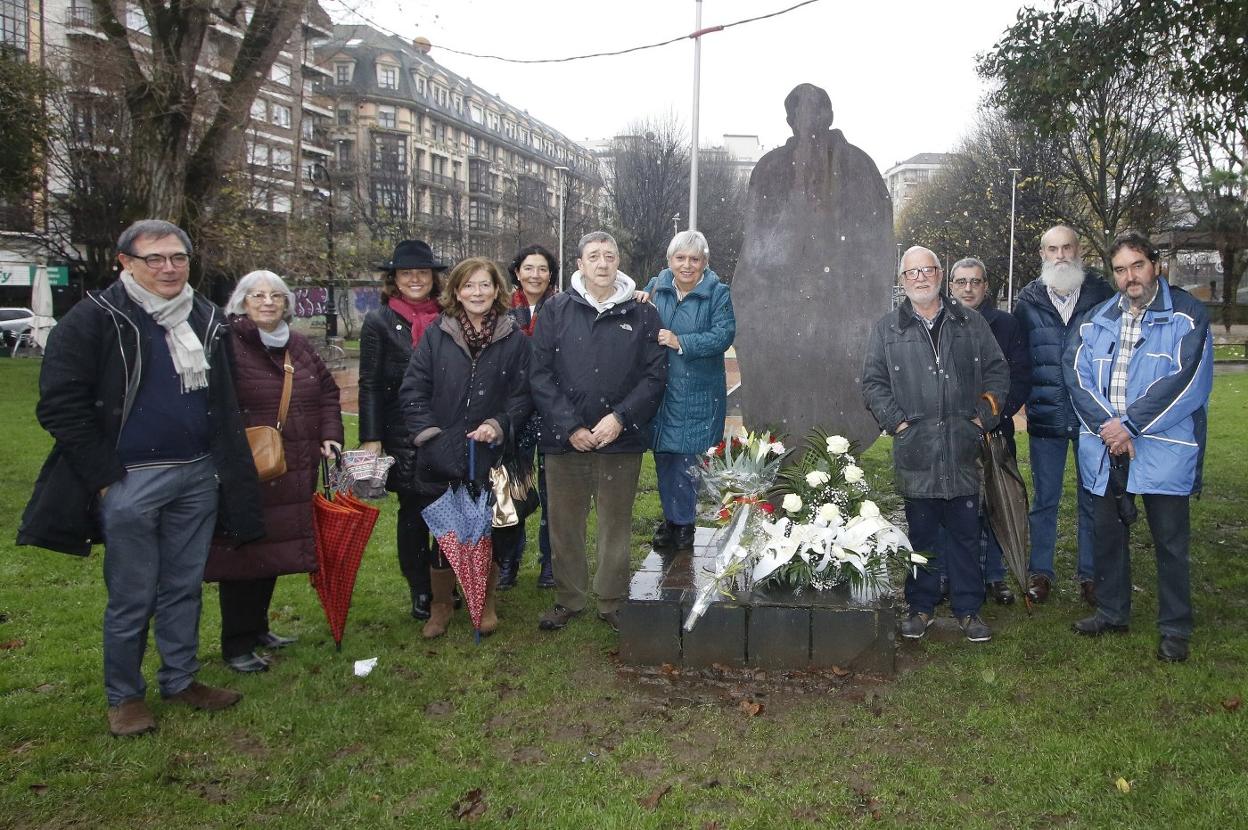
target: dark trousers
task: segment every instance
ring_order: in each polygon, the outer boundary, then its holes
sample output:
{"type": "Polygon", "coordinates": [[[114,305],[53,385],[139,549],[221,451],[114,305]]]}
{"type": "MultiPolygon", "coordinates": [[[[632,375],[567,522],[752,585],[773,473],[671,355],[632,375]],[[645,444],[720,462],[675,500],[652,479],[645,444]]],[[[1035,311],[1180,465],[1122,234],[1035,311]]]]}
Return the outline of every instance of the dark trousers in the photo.
{"type": "MultiPolygon", "coordinates": [[[[979,495],[975,495],[946,499],[905,499],[905,507],[910,541],[915,552],[935,552],[939,544],[943,549],[940,554],[945,558],[945,572],[948,576],[951,608],[956,617],[978,614],[983,601],[984,589],[979,560],[979,495]]],[[[940,574],[936,567],[910,569],[906,576],[905,593],[911,611],[931,614],[941,599],[940,574]]]]}
{"type": "Polygon", "coordinates": [[[219,586],[219,601],[221,616],[221,645],[222,655],[226,660],[245,655],[253,651],[259,643],[259,638],[269,631],[268,618],[270,605],[276,582],[276,576],[261,579],[220,581],[219,586]]]}
{"type": "Polygon", "coordinates": [[[398,492],[399,506],[396,531],[398,560],[401,571],[413,593],[431,595],[429,570],[433,563],[434,555],[437,551],[436,542],[431,544],[429,529],[421,513],[434,499],[430,497],[412,492],[398,492]]]}
{"type": "MultiPolygon", "coordinates": [[[[1161,634],[1189,638],[1194,627],[1190,592],[1189,545],[1190,539],[1189,496],[1143,494],[1142,499],[1155,546],[1158,602],[1158,629],[1161,634]]],[[[1129,527],[1119,519],[1118,499],[1107,491],[1106,496],[1092,496],[1095,533],[1095,554],[1094,561],[1098,615],[1115,624],[1127,624],[1130,618],[1132,586],[1129,546],[1129,527]]]]}

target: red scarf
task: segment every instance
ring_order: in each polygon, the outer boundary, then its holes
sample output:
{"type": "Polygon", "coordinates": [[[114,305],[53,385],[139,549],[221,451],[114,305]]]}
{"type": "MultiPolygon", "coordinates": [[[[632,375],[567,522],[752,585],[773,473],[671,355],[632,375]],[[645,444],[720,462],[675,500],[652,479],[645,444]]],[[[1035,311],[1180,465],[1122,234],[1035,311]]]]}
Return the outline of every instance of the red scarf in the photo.
{"type": "Polygon", "coordinates": [[[400,295],[396,295],[389,298],[388,307],[409,323],[411,328],[412,342],[413,348],[417,345],[426,328],[437,319],[440,314],[440,308],[436,300],[429,298],[413,302],[400,295]]]}
{"type": "MultiPolygon", "coordinates": [[[[529,308],[529,303],[527,297],[522,288],[517,288],[513,293],[510,306],[512,308],[529,308]]],[[[534,306],[527,326],[520,327],[523,332],[528,336],[532,336],[537,319],[537,307],[534,306]]],[[[543,302],[551,297],[555,292],[553,281],[547,288],[539,302],[543,302]]]]}

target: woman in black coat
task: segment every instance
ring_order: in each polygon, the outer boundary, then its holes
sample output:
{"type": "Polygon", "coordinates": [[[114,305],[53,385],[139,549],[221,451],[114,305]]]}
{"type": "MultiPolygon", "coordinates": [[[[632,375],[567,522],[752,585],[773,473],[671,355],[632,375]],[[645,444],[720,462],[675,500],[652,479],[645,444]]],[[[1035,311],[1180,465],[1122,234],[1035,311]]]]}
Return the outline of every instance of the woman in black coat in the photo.
{"type": "Polygon", "coordinates": [[[389,262],[383,268],[382,307],[367,314],[361,328],[358,395],[359,415],[359,439],[361,448],[376,453],[383,451],[396,459],[386,483],[387,489],[398,494],[397,546],[400,569],[410,588],[411,614],[416,619],[428,619],[431,596],[429,577],[431,546],[428,529],[420,513],[422,488],[416,474],[416,453],[401,411],[398,392],[414,348],[428,326],[436,321],[441,311],[438,301],[442,274],[448,266],[435,260],[429,246],[423,241],[411,240],[398,243],[389,262]]]}
{"type": "MultiPolygon", "coordinates": [[[[400,391],[405,421],[417,447],[417,468],[420,479],[434,491],[422,501],[429,504],[452,483],[466,481],[488,482],[490,468],[498,463],[517,426],[525,422],[532,410],[528,379],[529,342],[508,313],[507,284],[493,261],[483,258],[470,258],[454,266],[440,300],[444,310],[436,326],[431,326],[415,350],[400,391]],[[476,469],[468,470],[468,444],[476,441],[476,469]]],[[[427,639],[443,635],[453,612],[454,574],[439,555],[430,571],[433,596],[431,615],[422,632],[427,639]]],[[[521,526],[493,531],[495,563],[492,567],[480,627],[481,634],[493,633],[498,623],[494,605],[499,558],[509,555],[521,526]]]]}
{"type": "Polygon", "coordinates": [[[276,426],[286,371],[292,372],[291,395],[281,430],[287,473],[259,485],[266,532],[265,538],[237,547],[214,539],[205,570],[205,581],[219,581],[222,655],[230,669],[241,672],[265,671],[269,663],[255,651],[259,648],[283,648],[295,640],[269,631],[269,609],[277,575],[315,571],[317,563],[311,513],[321,457],[342,448],[343,432],[338,385],[310,342],[287,325],[293,315],[294,297],[282,278],[270,271],[256,271],[241,278],[225,309],[231,315],[233,379],[245,426],[276,426]]]}

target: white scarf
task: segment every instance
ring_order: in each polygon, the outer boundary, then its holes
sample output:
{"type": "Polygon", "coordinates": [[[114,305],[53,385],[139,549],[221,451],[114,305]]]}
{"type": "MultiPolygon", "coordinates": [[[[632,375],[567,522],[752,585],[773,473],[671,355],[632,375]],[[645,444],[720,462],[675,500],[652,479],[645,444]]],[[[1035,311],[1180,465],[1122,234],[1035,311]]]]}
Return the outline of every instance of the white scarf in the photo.
{"type": "Polygon", "coordinates": [[[261,341],[264,346],[272,348],[282,348],[287,346],[289,338],[290,330],[288,323],[284,320],[279,322],[272,331],[267,331],[257,325],[257,329],[261,341]]]}
{"type": "Polygon", "coordinates": [[[193,306],[193,292],[189,285],[184,285],[182,290],[176,297],[165,299],[140,286],[129,271],[122,271],[120,279],[129,297],[154,319],[156,323],[166,330],[166,340],[172,361],[181,383],[181,391],[185,393],[207,387],[209,366],[203,345],[187,321],[193,306]]]}

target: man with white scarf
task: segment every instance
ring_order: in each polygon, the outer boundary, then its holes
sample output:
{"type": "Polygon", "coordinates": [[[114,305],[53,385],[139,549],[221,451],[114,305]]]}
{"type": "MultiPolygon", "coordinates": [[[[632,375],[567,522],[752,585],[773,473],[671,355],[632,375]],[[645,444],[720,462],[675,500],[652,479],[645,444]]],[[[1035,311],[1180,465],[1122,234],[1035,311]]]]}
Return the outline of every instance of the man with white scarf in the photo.
{"type": "Polygon", "coordinates": [[[234,394],[223,313],[187,285],[192,246],[184,230],[163,220],[139,220],[123,232],[117,243],[120,279],[103,291],[91,293],[65,316],[49,339],[40,379],[39,422],[56,440],[22,520],[18,542],[85,556],[94,542],[105,543],[104,578],[108,594],[103,627],[104,676],[110,733],[120,737],[154,731],[156,722],[147,705],[142,663],[151,622],[162,661],[157,677],[164,699],[207,711],[227,708],[242,698],[240,693],[196,682],[202,577],[214,526],[223,538],[240,543],[263,536],[258,483],[234,394]]]}
{"type": "Polygon", "coordinates": [[[599,618],[618,631],[618,612],[627,597],[632,513],[643,453],[648,448],[649,426],[663,399],[667,376],[667,349],[658,342],[662,321],[653,305],[635,300],[636,282],[618,270],[618,247],[613,237],[597,230],[579,240],[577,270],[571,278],[571,289],[548,299],[533,334],[530,380],[533,399],[546,424],[539,441],[545,455],[553,573],[556,585],[556,604],[541,615],[539,628],[557,631],[583,612],[588,602],[589,583],[586,536],[591,495],[597,510],[597,569],[593,583],[599,618]]]}
{"type": "MultiPolygon", "coordinates": [[[[1057,518],[1063,490],[1067,455],[1078,446],[1079,422],[1063,377],[1063,353],[1068,338],[1086,312],[1115,293],[1100,274],[1084,267],[1080,254],[1080,244],[1074,229],[1059,224],[1042,235],[1040,247],[1042,270],[1039,278],[1028,284],[1020,293],[1013,311],[1027,337],[1031,363],[1031,390],[1026,407],[1033,489],[1029,518],[1030,550],[1028,596],[1032,602],[1046,602],[1055,580],[1054,562],[1057,537],[1057,518]]],[[[1091,494],[1077,484],[1077,576],[1082,600],[1095,606],[1093,555],[1093,519],[1091,494]]]]}

